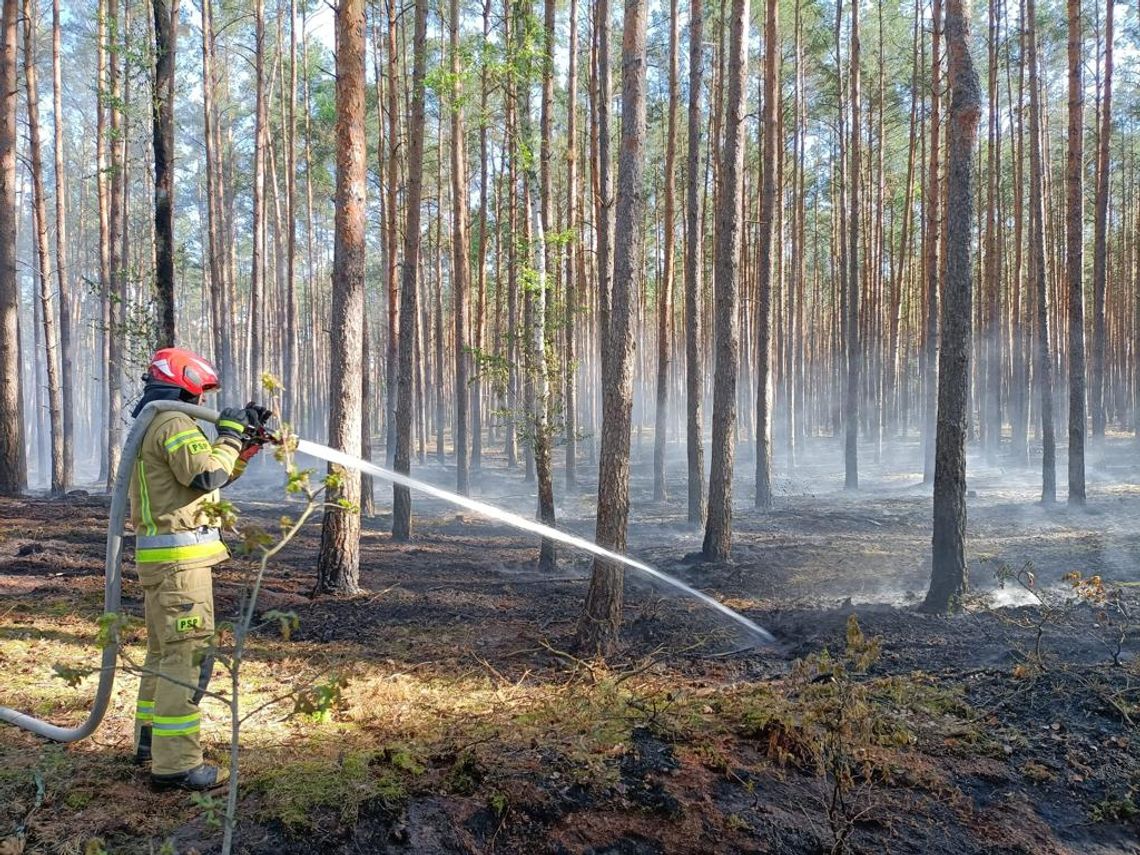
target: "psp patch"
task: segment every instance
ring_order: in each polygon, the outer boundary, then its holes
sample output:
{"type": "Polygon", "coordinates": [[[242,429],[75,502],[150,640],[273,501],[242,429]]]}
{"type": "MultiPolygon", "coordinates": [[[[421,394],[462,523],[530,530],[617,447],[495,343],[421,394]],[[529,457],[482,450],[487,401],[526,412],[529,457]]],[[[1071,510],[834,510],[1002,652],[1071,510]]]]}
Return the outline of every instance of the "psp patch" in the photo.
{"type": "Polygon", "coordinates": [[[176,630],[181,633],[191,631],[200,628],[201,624],[201,617],[197,615],[183,617],[178,617],[176,624],[176,630]]]}
{"type": "Polygon", "coordinates": [[[194,440],[189,445],[189,451],[193,456],[207,451],[210,447],[209,443],[203,439],[201,440],[194,440]]]}

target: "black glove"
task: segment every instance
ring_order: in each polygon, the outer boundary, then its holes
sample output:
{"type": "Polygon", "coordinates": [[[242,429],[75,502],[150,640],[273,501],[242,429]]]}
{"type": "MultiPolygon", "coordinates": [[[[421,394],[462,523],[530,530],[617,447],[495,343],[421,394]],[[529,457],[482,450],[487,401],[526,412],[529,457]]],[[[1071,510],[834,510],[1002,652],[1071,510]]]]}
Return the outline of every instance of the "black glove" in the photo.
{"type": "Polygon", "coordinates": [[[243,443],[246,432],[254,426],[248,408],[226,408],[221,411],[216,425],[219,439],[228,439],[236,441],[239,448],[243,443]]]}
{"type": "Polygon", "coordinates": [[[252,401],[246,404],[245,409],[251,420],[251,424],[255,427],[264,427],[267,423],[274,415],[272,411],[265,407],[252,401]]]}

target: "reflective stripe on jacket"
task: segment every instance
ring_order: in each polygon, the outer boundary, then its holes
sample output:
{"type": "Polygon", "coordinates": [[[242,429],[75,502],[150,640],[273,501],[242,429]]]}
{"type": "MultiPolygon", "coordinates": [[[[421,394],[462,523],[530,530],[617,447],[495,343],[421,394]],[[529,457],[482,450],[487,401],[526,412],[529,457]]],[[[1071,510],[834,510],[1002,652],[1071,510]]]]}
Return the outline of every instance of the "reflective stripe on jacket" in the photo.
{"type": "Polygon", "coordinates": [[[219,500],[218,489],[204,489],[203,484],[220,486],[239,476],[244,469],[236,439],[225,437],[211,443],[191,417],[179,412],[164,412],[155,416],[140,447],[130,487],[131,516],[136,534],[136,563],[140,572],[164,569],[186,569],[212,566],[226,559],[229,553],[215,530],[207,528],[203,506],[219,500]]]}
{"type": "Polygon", "coordinates": [[[140,534],[136,536],[136,563],[145,563],[164,564],[182,560],[192,560],[226,555],[226,549],[216,528],[202,527],[193,531],[151,536],[140,534]]]}

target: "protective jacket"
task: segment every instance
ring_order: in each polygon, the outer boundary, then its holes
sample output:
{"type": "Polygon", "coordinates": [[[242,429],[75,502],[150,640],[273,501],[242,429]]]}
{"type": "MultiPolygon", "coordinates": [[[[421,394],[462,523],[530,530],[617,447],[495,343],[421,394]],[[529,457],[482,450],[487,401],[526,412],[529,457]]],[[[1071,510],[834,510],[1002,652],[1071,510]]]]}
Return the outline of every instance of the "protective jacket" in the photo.
{"type": "Polygon", "coordinates": [[[240,443],[227,435],[211,443],[193,419],[181,412],[164,412],[156,415],[147,432],[138,455],[130,488],[132,520],[136,534],[136,564],[143,580],[153,571],[209,567],[227,559],[228,553],[216,530],[206,528],[203,506],[219,500],[218,490],[241,475],[246,461],[239,459],[240,443]]]}
{"type": "Polygon", "coordinates": [[[217,529],[208,527],[203,505],[219,500],[218,490],[244,472],[245,461],[239,457],[242,440],[228,434],[211,443],[192,418],[180,412],[157,413],[147,431],[137,457],[130,487],[131,515],[136,535],[136,565],[143,590],[147,633],[147,651],[138,695],[135,735],[136,750],[152,745],[152,774],[175,775],[191,770],[203,762],[199,738],[201,724],[200,701],[204,697],[213,667],[211,644],[215,627],[211,568],[229,556],[217,529]]]}

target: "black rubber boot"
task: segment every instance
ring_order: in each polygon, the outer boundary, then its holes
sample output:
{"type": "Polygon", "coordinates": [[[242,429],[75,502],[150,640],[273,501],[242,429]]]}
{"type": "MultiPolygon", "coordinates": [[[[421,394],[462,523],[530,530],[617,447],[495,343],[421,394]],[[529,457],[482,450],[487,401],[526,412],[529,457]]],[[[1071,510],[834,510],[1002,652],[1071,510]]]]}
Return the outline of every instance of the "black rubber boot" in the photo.
{"type": "Polygon", "coordinates": [[[217,785],[219,776],[218,767],[209,764],[203,763],[187,771],[170,775],[158,775],[152,773],[151,780],[154,787],[159,790],[165,790],[178,789],[194,791],[201,791],[209,789],[217,785]]]}
{"type": "Polygon", "coordinates": [[[144,765],[150,763],[152,759],[152,744],[153,728],[150,726],[143,726],[140,731],[140,736],[138,745],[135,754],[135,763],[139,765],[144,765]]]}

